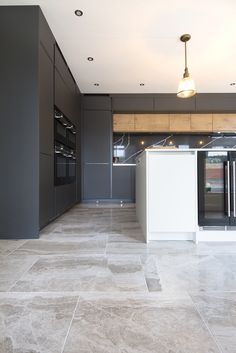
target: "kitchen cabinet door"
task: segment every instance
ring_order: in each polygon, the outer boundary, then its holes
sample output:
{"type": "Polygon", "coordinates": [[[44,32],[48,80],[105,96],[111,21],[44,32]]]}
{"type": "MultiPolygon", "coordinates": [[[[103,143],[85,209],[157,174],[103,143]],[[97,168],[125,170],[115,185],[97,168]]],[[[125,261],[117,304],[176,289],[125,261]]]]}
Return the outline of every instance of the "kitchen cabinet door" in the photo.
{"type": "Polygon", "coordinates": [[[73,94],[75,91],[75,82],[64,59],[57,46],[55,46],[55,66],[63,80],[67,86],[71,91],[73,94]]]}
{"type": "Polygon", "coordinates": [[[194,132],[212,132],[213,130],[213,121],[212,114],[191,114],[191,131],[194,132]]]}
{"type": "Polygon", "coordinates": [[[44,154],[40,154],[40,178],[39,201],[39,217],[40,229],[52,220],[54,213],[54,161],[53,157],[44,154]]]}
{"type": "Polygon", "coordinates": [[[190,114],[170,114],[170,131],[175,132],[188,132],[192,129],[191,128],[190,114]]]}
{"type": "Polygon", "coordinates": [[[124,201],[133,202],[135,201],[135,166],[113,166],[112,173],[112,199],[116,200],[120,200],[124,201]]]}
{"type": "Polygon", "coordinates": [[[89,95],[87,96],[83,96],[83,109],[88,110],[106,110],[110,111],[112,110],[111,105],[111,97],[107,96],[100,95],[98,96],[89,95]]]}
{"type": "Polygon", "coordinates": [[[169,131],[169,114],[135,114],[134,117],[135,132],[165,132],[169,131]]]}
{"type": "Polygon", "coordinates": [[[60,111],[70,120],[74,123],[76,124],[77,122],[76,105],[75,107],[76,101],[76,91],[72,92],[65,83],[63,79],[61,77],[57,70],[55,70],[55,104],[60,111]]]}
{"type": "Polygon", "coordinates": [[[50,58],[51,58],[52,62],[54,62],[54,50],[55,40],[50,28],[40,8],[39,10],[39,36],[40,42],[43,46],[47,53],[50,58]]]}
{"type": "Polygon", "coordinates": [[[56,216],[60,215],[61,214],[71,207],[76,203],[76,183],[72,183],[74,184],[69,184],[55,187],[55,212],[56,216]]]}
{"type": "Polygon", "coordinates": [[[236,131],[236,114],[213,114],[213,131],[218,132],[236,131]]]}
{"type": "Polygon", "coordinates": [[[54,121],[54,110],[53,87],[53,64],[42,46],[40,44],[39,51],[39,114],[40,136],[40,152],[50,155],[53,155],[54,143],[53,127],[54,121]]]}
{"type": "Polygon", "coordinates": [[[231,94],[229,93],[225,94],[221,93],[205,93],[203,94],[197,94],[196,97],[196,112],[214,112],[218,113],[223,112],[221,113],[230,112],[235,112],[236,110],[236,101],[235,94],[231,94]]]}
{"type": "Polygon", "coordinates": [[[83,172],[83,200],[102,200],[111,198],[111,165],[108,163],[101,164],[97,163],[98,164],[85,164],[83,172]]]}
{"type": "Polygon", "coordinates": [[[141,95],[139,96],[129,96],[125,95],[127,96],[114,96],[112,99],[112,107],[114,112],[120,112],[118,113],[125,112],[153,112],[153,97],[151,96],[146,97],[141,95]]]}
{"type": "Polygon", "coordinates": [[[135,130],[134,118],[134,114],[114,114],[113,117],[113,132],[134,132],[135,130]]]}
{"type": "Polygon", "coordinates": [[[193,97],[186,99],[181,99],[176,96],[176,94],[158,94],[158,95],[154,97],[154,111],[157,112],[195,112],[195,97],[193,97]]]}
{"type": "Polygon", "coordinates": [[[83,141],[83,161],[86,163],[111,163],[111,155],[112,123],[112,116],[111,112],[107,111],[84,111],[83,118],[83,135],[82,133],[83,141]]]}

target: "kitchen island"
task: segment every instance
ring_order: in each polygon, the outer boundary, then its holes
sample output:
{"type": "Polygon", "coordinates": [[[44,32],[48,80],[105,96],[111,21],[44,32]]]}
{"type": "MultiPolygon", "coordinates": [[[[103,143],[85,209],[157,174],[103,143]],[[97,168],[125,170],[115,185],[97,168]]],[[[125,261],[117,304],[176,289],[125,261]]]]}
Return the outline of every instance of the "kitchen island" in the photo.
{"type": "MultiPolygon", "coordinates": [[[[220,179],[216,179],[219,185],[214,190],[214,179],[212,182],[213,188],[207,189],[204,184],[201,188],[201,192],[199,188],[199,175],[198,171],[199,157],[200,153],[209,151],[208,156],[219,156],[212,160],[218,162],[217,158],[221,161],[222,156],[227,155],[232,150],[235,154],[235,149],[225,149],[221,150],[205,149],[147,149],[137,158],[136,175],[136,201],[137,217],[143,231],[146,242],[153,240],[191,240],[196,242],[201,241],[236,241],[236,227],[231,226],[229,215],[233,220],[233,213],[232,202],[225,200],[226,206],[221,223],[214,222],[214,216],[210,223],[211,227],[203,227],[199,222],[199,202],[204,196],[208,203],[209,196],[215,195],[224,202],[223,190],[225,187],[220,179]],[[218,224],[223,224],[223,219],[229,226],[218,226],[218,224]]],[[[233,189],[230,193],[228,186],[226,196],[232,197],[233,189]]],[[[216,164],[219,169],[219,174],[221,177],[221,163],[216,164]]],[[[224,178],[227,182],[230,171],[224,178]]],[[[222,161],[222,166],[228,163],[222,161]]],[[[202,209],[207,206],[203,205],[202,209]]]]}

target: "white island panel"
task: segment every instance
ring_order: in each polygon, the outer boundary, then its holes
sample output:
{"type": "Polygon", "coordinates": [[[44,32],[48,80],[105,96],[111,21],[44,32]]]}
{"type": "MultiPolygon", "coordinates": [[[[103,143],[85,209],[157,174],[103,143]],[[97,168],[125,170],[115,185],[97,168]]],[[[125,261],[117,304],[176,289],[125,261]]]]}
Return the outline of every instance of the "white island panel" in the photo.
{"type": "Polygon", "coordinates": [[[193,152],[183,152],[167,151],[163,152],[152,152],[148,153],[148,217],[148,240],[163,239],[189,239],[193,240],[196,232],[196,182],[196,154],[193,152]]]}

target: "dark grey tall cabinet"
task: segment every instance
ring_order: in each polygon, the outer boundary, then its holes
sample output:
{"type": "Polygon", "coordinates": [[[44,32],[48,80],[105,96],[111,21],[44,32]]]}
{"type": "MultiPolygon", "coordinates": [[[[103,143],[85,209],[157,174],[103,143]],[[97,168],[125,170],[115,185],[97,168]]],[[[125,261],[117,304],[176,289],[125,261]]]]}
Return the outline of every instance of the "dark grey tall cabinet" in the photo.
{"type": "Polygon", "coordinates": [[[1,124],[0,135],[0,157],[1,169],[0,192],[0,238],[38,238],[40,228],[76,202],[78,198],[76,183],[68,185],[67,190],[54,187],[54,104],[56,99],[58,105],[64,108],[69,119],[78,127],[80,92],[74,81],[66,64],[60,52],[55,54],[56,41],[39,7],[35,6],[0,6],[0,32],[1,46],[0,65],[1,69],[0,92],[1,96],[0,113],[1,124]],[[66,86],[68,89],[59,94],[59,88],[55,86],[55,75],[61,80],[61,87],[66,86]],[[55,55],[57,60],[55,64],[55,55]]]}
{"type": "Polygon", "coordinates": [[[83,151],[82,152],[83,174],[83,194],[82,196],[83,200],[102,200],[111,198],[112,187],[111,183],[112,163],[112,151],[111,147],[112,141],[112,123],[111,98],[106,96],[95,97],[88,97],[84,96],[83,101],[83,116],[82,129],[83,133],[82,140],[83,151]]]}

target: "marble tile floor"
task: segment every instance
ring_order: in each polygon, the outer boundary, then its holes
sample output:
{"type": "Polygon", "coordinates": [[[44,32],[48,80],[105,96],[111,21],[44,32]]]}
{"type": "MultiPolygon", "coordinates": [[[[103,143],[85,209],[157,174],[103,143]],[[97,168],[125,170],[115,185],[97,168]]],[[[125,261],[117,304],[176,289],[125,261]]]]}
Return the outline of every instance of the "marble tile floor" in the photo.
{"type": "Polygon", "coordinates": [[[191,242],[158,242],[144,243],[143,236],[136,218],[134,205],[90,205],[77,205],[41,231],[39,240],[0,240],[0,353],[236,353],[236,243],[203,243],[197,245],[191,242]]]}

